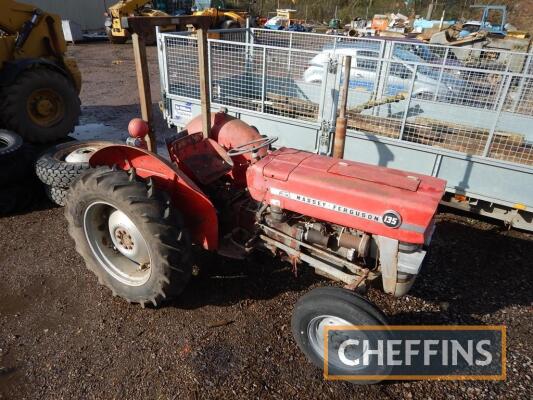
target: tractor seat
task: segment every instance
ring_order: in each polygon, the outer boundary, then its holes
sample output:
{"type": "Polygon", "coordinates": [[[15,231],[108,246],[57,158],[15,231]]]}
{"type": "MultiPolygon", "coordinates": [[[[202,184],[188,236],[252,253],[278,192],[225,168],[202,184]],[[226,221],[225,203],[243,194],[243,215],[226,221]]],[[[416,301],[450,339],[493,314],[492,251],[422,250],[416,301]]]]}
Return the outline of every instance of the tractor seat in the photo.
{"type": "Polygon", "coordinates": [[[204,140],[202,132],[189,134],[175,140],[168,144],[169,150],[171,157],[186,174],[192,179],[204,185],[209,184],[232,171],[233,167],[233,162],[227,154],[226,150],[214,140],[208,138],[204,140]]]}

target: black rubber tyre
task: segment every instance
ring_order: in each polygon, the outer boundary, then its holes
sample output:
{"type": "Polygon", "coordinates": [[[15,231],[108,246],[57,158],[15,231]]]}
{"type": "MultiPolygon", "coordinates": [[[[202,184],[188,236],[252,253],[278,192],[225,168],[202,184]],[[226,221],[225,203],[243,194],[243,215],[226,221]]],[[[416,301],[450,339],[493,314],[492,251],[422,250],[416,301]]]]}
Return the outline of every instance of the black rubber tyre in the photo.
{"type": "Polygon", "coordinates": [[[38,185],[37,179],[31,179],[31,178],[18,183],[4,186],[1,187],[0,192],[0,216],[5,216],[22,211],[29,207],[32,204],[33,200],[41,195],[41,189],[38,185]]]}
{"type": "Polygon", "coordinates": [[[33,169],[36,151],[31,145],[25,144],[14,152],[0,158],[0,186],[3,186],[20,183],[28,179],[32,179],[35,177],[33,169]]]}
{"type": "MultiPolygon", "coordinates": [[[[163,191],[158,190],[151,180],[143,181],[137,178],[134,173],[111,169],[107,167],[100,167],[85,172],[70,189],[66,204],[65,213],[69,226],[69,233],[76,244],[76,250],[84,259],[88,268],[98,277],[99,282],[109,288],[114,294],[134,303],[160,305],[163,300],[180,294],[190,279],[192,266],[190,260],[191,245],[189,236],[183,225],[181,215],[171,205],[168,195],[163,191]],[[96,204],[102,204],[102,202],[122,212],[131,220],[144,239],[150,255],[150,273],[147,281],[135,286],[124,283],[108,272],[92,249],[89,240],[93,243],[104,243],[104,239],[111,244],[111,239],[105,239],[109,235],[108,228],[99,229],[102,233],[102,238],[95,237],[87,238],[85,231],[91,232],[84,223],[87,211],[96,204]]],[[[103,220],[102,225],[107,223],[103,220]]]]}
{"type": "Polygon", "coordinates": [[[55,204],[59,206],[65,206],[66,202],[66,198],[68,193],[68,189],[57,187],[50,186],[46,185],[45,188],[45,192],[47,197],[55,204]]]}
{"type": "Polygon", "coordinates": [[[90,168],[89,162],[66,162],[65,158],[72,152],[85,147],[101,148],[111,144],[111,142],[95,141],[73,141],[54,146],[45,151],[37,160],[35,166],[35,171],[40,180],[46,185],[61,188],[69,188],[74,181],[85,171],[90,168]]]}
{"type": "Polygon", "coordinates": [[[16,152],[22,147],[23,141],[21,137],[17,134],[13,132],[4,129],[0,129],[0,160],[12,155],[12,154],[16,152]]]}
{"type": "Polygon", "coordinates": [[[0,102],[0,108],[2,112],[2,122],[5,127],[18,133],[26,141],[34,143],[49,143],[57,140],[73,132],[80,116],[80,100],[72,82],[60,73],[46,68],[31,68],[20,73],[13,84],[6,86],[3,91],[0,102]],[[40,97],[36,94],[44,92],[52,93],[54,99],[58,99],[61,106],[58,105],[57,118],[53,118],[49,121],[35,121],[37,111],[31,111],[34,107],[29,105],[33,96],[40,97]]]}
{"type": "MultiPolygon", "coordinates": [[[[364,298],[348,290],[336,287],[324,287],[315,289],[301,297],[296,304],[292,314],[291,325],[293,335],[299,347],[309,360],[319,368],[323,370],[324,364],[324,355],[319,353],[316,348],[312,346],[312,341],[309,336],[309,329],[314,319],[323,316],[331,316],[339,318],[348,322],[353,325],[387,325],[387,320],[384,314],[375,306],[364,298]]],[[[380,381],[353,381],[354,383],[363,384],[375,383],[380,381]]],[[[346,366],[346,372],[342,375],[349,375],[353,372],[346,366]]]]}
{"type": "Polygon", "coordinates": [[[114,36],[112,33],[112,32],[111,28],[107,27],[106,28],[106,33],[111,44],[124,44],[127,42],[128,38],[126,37],[118,36],[114,36]]]}

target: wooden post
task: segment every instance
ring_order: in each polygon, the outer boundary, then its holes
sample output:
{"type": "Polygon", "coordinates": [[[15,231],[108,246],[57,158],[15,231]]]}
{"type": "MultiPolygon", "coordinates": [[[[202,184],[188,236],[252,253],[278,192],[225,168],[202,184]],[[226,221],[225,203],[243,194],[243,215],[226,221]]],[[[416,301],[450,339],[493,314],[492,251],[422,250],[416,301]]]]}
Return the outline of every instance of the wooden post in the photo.
{"type": "Polygon", "coordinates": [[[211,122],[210,86],[209,73],[209,60],[207,36],[207,28],[201,27],[197,31],[198,58],[199,68],[200,96],[201,104],[202,126],[203,138],[210,138],[211,122]]]}
{"type": "Polygon", "coordinates": [[[342,88],[339,115],[336,120],[336,125],[333,150],[333,158],[344,158],[345,141],[347,126],[346,110],[347,106],[347,100],[348,96],[352,56],[345,56],[344,59],[343,84],[342,88]]]}
{"type": "Polygon", "coordinates": [[[152,103],[150,87],[149,75],[145,43],[143,38],[136,33],[132,33],[132,38],[137,79],[141,110],[141,118],[149,124],[149,132],[146,139],[148,148],[148,150],[157,153],[157,147],[153,128],[152,107],[152,103]]]}

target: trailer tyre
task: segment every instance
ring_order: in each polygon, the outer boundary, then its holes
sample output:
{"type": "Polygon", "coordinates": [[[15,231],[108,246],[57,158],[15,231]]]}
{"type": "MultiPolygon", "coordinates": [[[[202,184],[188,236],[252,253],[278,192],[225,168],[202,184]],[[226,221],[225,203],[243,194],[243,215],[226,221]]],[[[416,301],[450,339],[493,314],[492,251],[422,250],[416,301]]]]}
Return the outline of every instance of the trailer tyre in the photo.
{"type": "Polygon", "coordinates": [[[3,190],[4,186],[12,184],[20,183],[28,178],[34,178],[33,169],[33,165],[35,161],[36,150],[30,145],[24,144],[15,151],[9,153],[4,156],[0,156],[0,190],[3,190]]]}
{"type": "Polygon", "coordinates": [[[59,206],[65,206],[66,202],[66,198],[68,193],[68,189],[67,189],[59,187],[48,186],[49,185],[45,186],[45,192],[48,198],[49,199],[55,204],[59,206]]]}
{"type": "Polygon", "coordinates": [[[75,129],[80,113],[80,101],[73,84],[61,73],[44,68],[30,68],[20,73],[13,84],[6,87],[3,91],[0,106],[2,110],[3,125],[21,135],[24,140],[35,143],[46,143],[55,141],[67,135],[75,129]]]}
{"type": "Polygon", "coordinates": [[[50,148],[40,156],[35,165],[35,170],[37,175],[42,182],[47,185],[59,188],[69,188],[72,183],[86,170],[90,168],[88,160],[95,151],[110,144],[110,142],[98,141],[75,141],[57,145],[50,148]],[[71,157],[74,161],[70,161],[71,157]]]}
{"type": "Polygon", "coordinates": [[[70,189],[67,197],[65,214],[69,224],[69,233],[76,243],[76,250],[84,259],[88,268],[97,276],[100,283],[108,287],[114,294],[134,303],[140,303],[143,307],[147,304],[160,305],[164,299],[178,295],[183,290],[191,275],[190,250],[190,239],[183,225],[181,216],[171,205],[168,195],[157,188],[151,179],[144,181],[137,178],[134,172],[127,172],[106,167],[101,167],[85,172],[70,189]]]}
{"type": "Polygon", "coordinates": [[[8,185],[2,186],[0,190],[0,216],[6,216],[18,212],[20,212],[26,209],[31,205],[35,198],[38,198],[41,194],[41,189],[36,178],[8,185]]]}
{"type": "MultiPolygon", "coordinates": [[[[294,308],[291,321],[292,333],[299,347],[309,360],[319,368],[324,368],[324,337],[325,327],[339,325],[387,325],[387,320],[384,314],[375,306],[364,298],[348,290],[335,287],[325,287],[313,290],[301,297],[294,308]]],[[[353,369],[343,364],[335,364],[337,370],[344,371],[342,375],[353,375],[353,369]]],[[[354,381],[354,383],[363,384],[375,383],[380,381],[354,381]]],[[[384,366],[383,375],[389,368],[384,366]]]]}

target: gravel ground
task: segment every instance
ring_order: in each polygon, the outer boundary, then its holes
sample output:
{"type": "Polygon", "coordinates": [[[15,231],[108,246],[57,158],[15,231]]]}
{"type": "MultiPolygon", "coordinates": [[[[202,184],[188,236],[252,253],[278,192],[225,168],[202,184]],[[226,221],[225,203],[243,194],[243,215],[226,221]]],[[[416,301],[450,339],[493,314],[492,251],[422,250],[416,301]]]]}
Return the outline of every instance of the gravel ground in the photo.
{"type": "MultiPolygon", "coordinates": [[[[237,263],[214,258],[210,273],[194,279],[180,298],[161,309],[144,309],[113,297],[85,267],[67,233],[62,209],[56,208],[36,193],[37,200],[30,212],[0,218],[0,398],[18,399],[123,398],[193,399],[202,398],[340,398],[393,399],[532,398],[533,317],[532,308],[533,278],[532,272],[533,234],[504,230],[497,224],[445,212],[440,214],[428,261],[409,295],[395,300],[372,288],[367,295],[397,324],[505,324],[508,330],[508,364],[506,381],[391,382],[368,386],[324,381],[320,372],[307,362],[296,346],[290,331],[291,310],[299,297],[314,287],[333,284],[306,271],[295,279],[289,267],[275,260],[260,260],[254,263],[237,263]]],[[[70,52],[78,59],[84,78],[82,123],[103,123],[122,130],[139,111],[130,46],[117,46],[102,43],[73,46],[70,52]]],[[[155,48],[149,48],[154,99],[158,98],[155,48]]],[[[163,135],[170,133],[157,113],[156,126],[163,135]]]]}

